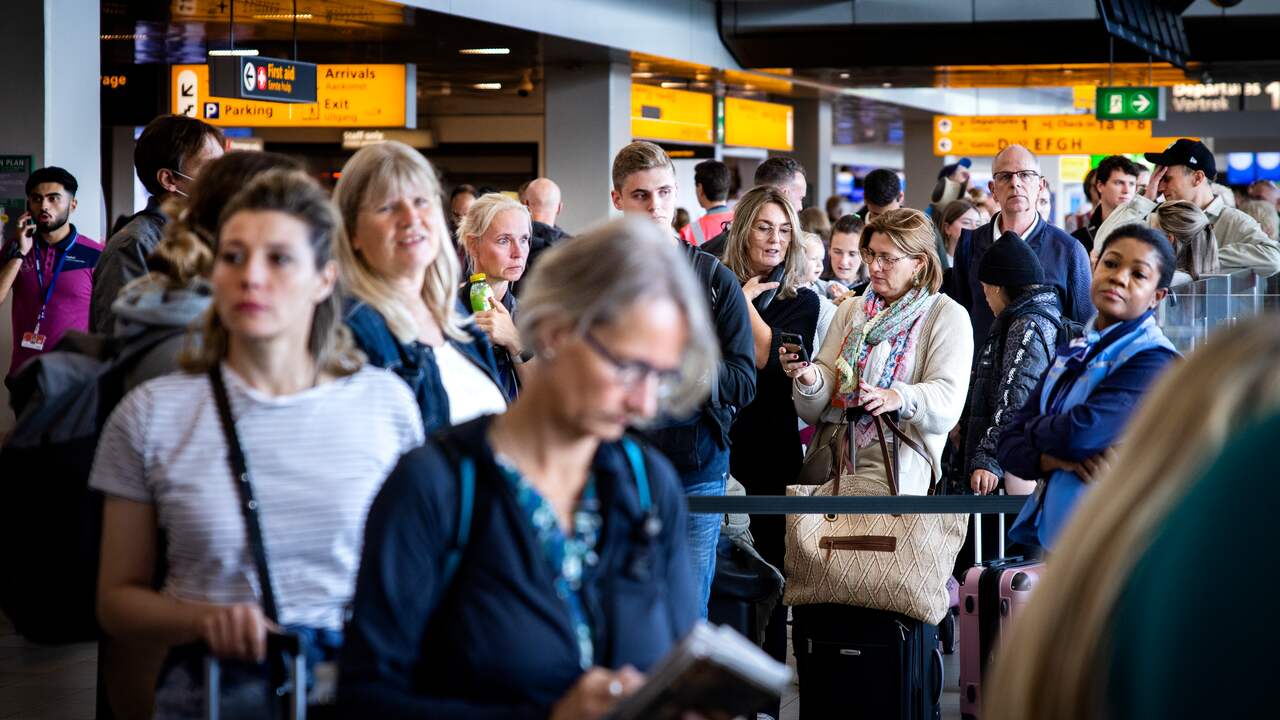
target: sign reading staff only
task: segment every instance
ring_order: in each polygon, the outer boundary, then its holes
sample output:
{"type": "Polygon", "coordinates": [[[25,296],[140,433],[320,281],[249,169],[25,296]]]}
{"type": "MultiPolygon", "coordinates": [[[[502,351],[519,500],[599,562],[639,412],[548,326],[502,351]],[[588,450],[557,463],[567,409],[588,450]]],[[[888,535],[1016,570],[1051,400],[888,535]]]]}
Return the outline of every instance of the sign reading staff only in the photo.
{"type": "Polygon", "coordinates": [[[1058,155],[1067,154],[1118,154],[1162,151],[1177,138],[1152,137],[1152,123],[1146,120],[1098,120],[1088,115],[1047,115],[1043,116],[937,116],[934,121],[934,154],[938,156],[954,155],[992,156],[1009,145],[1020,144],[1038,154],[1058,155]]]}
{"type": "Polygon", "coordinates": [[[409,82],[413,75],[408,65],[323,65],[316,65],[316,84],[315,101],[310,103],[284,103],[211,96],[208,65],[176,65],[172,67],[172,111],[219,126],[253,127],[413,127],[416,123],[416,92],[409,82]]]}

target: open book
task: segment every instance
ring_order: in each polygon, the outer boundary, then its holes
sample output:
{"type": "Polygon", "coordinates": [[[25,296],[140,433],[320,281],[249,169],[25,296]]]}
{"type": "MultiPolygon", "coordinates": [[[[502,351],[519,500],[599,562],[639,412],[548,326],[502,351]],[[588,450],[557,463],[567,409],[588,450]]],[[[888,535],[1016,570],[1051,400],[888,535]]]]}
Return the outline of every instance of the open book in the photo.
{"type": "Polygon", "coordinates": [[[657,720],[678,719],[683,712],[692,711],[723,713],[733,716],[752,716],[769,701],[782,695],[793,677],[788,666],[773,659],[754,644],[728,627],[711,625],[704,621],[698,623],[662,661],[650,671],[647,682],[635,693],[618,704],[607,716],[607,720],[657,720]]]}

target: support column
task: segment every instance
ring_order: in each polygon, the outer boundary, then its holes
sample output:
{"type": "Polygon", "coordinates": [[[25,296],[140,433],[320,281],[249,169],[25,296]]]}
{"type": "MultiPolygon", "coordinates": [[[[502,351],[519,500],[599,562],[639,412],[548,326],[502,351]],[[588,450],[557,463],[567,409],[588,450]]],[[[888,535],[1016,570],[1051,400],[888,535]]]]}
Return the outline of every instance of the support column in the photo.
{"type": "Polygon", "coordinates": [[[793,101],[794,111],[794,157],[805,168],[808,188],[805,206],[821,206],[834,192],[834,169],[832,155],[834,136],[831,101],[817,97],[816,99],[800,99],[793,101]]]}
{"type": "Polygon", "coordinates": [[[933,154],[933,121],[931,117],[923,120],[908,120],[903,122],[903,172],[907,180],[905,190],[904,206],[924,211],[928,206],[938,173],[945,163],[945,158],[933,154]]]}
{"type": "MultiPolygon", "coordinates": [[[[5,98],[5,109],[0,114],[0,155],[32,155],[35,168],[56,164],[68,170],[78,180],[77,207],[71,219],[81,233],[96,239],[104,239],[105,212],[101,178],[100,68],[100,4],[98,0],[10,0],[5,4],[4,22],[0,22],[0,44],[6,59],[6,72],[0,73],[0,98],[5,98]]],[[[0,306],[0,377],[7,373],[12,347],[10,302],[0,306]]],[[[0,386],[0,434],[12,426],[7,393],[0,386]]]]}
{"type": "MultiPolygon", "coordinates": [[[[615,154],[631,140],[630,116],[631,68],[629,59],[608,57],[582,62],[548,62],[545,67],[545,138],[544,145],[546,175],[560,185],[564,207],[558,224],[571,233],[578,233],[606,219],[614,212],[610,198],[612,161],[615,154]]],[[[560,54],[548,47],[548,56],[560,54]]],[[[561,42],[548,38],[548,46],[561,42]]]]}

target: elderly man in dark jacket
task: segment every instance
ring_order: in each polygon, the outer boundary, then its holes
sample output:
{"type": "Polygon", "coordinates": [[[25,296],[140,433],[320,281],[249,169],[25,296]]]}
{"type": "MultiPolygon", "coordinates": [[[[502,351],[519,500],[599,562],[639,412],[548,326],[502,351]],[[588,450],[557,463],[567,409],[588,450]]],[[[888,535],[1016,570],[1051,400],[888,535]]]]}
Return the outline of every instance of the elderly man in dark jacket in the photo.
{"type": "Polygon", "coordinates": [[[996,317],[976,359],[968,396],[960,424],[963,472],[953,480],[961,493],[988,494],[1001,484],[1005,472],[996,458],[996,443],[1014,413],[1023,406],[1055,355],[1062,323],[1058,297],[1054,287],[1044,285],[1044,271],[1034,251],[1013,232],[1008,232],[983,256],[978,273],[989,306],[996,317]]]}
{"type": "Polygon", "coordinates": [[[1039,260],[1045,276],[1044,283],[1055,287],[1062,301],[1063,315],[1079,324],[1085,324],[1094,314],[1095,310],[1090,299],[1091,274],[1088,255],[1079,241],[1041,219],[1036,210],[1037,200],[1041,192],[1047,192],[1037,157],[1021,145],[1012,145],[999,152],[993,162],[993,180],[989,188],[1002,209],[989,223],[973,231],[963,231],[956,250],[952,284],[947,291],[969,311],[974,331],[974,347],[981,347],[995,317],[983,298],[978,273],[979,265],[984,255],[1011,230],[1030,246],[1039,260]]]}

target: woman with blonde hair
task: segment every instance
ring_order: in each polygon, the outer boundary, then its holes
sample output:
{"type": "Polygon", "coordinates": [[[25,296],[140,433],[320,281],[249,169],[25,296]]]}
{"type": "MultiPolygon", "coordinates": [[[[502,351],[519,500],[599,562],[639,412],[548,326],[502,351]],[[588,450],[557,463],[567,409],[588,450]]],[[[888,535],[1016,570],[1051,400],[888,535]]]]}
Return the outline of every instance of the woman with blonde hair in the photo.
{"type": "Polygon", "coordinates": [[[210,277],[213,298],[199,345],[182,358],[183,371],[148,381],[129,393],[110,416],[98,445],[89,485],[105,494],[97,615],[110,637],[171,647],[156,690],[155,718],[199,718],[204,707],[202,658],[208,653],[235,662],[224,667],[223,713],[236,717],[268,717],[271,667],[264,666],[269,628],[283,628],[304,638],[311,660],[336,661],[346,608],[351,599],[366,509],[397,458],[423,440],[422,424],[411,394],[388,372],[366,366],[341,321],[332,248],[343,228],[324,191],[301,171],[276,170],[261,175],[229,202],[220,215],[210,277]],[[160,527],[167,533],[167,571],[160,589],[153,584],[160,527]]]}
{"type": "Polygon", "coordinates": [[[433,167],[419,152],[402,143],[393,141],[360,149],[345,165],[333,195],[347,230],[334,248],[344,287],[351,297],[344,318],[371,364],[394,370],[415,392],[427,432],[489,413],[503,412],[506,402],[489,338],[462,312],[455,293],[459,267],[442,209],[440,187],[433,167]]]}
{"type": "Polygon", "coordinates": [[[483,417],[439,433],[402,459],[372,506],[340,675],[339,704],[349,717],[408,718],[599,718],[642,684],[647,673],[699,619],[701,598],[689,555],[684,490],[669,460],[626,435],[629,426],[660,414],[684,416],[703,402],[719,355],[704,292],[671,236],[646,219],[625,216],[548,250],[523,291],[519,327],[526,345],[538,348],[539,360],[528,368],[522,393],[504,415],[483,417]],[[459,548],[461,522],[468,522],[469,536],[459,548]],[[467,486],[475,488],[474,503],[464,505],[467,486]]]}
{"type": "Polygon", "coordinates": [[[488,335],[492,343],[502,388],[508,398],[515,399],[521,383],[516,367],[532,358],[533,354],[525,349],[516,329],[517,299],[510,287],[524,276],[529,255],[532,226],[531,216],[527,207],[499,193],[489,193],[476,200],[466,214],[458,230],[458,241],[466,254],[470,281],[460,289],[460,303],[472,310],[475,324],[488,335]],[[470,284],[481,279],[488,284],[493,294],[493,301],[488,308],[478,311],[470,306],[470,284]]]}
{"type": "MultiPolygon", "coordinates": [[[[791,398],[791,384],[779,363],[784,346],[792,353],[811,353],[820,310],[818,295],[805,287],[808,277],[807,261],[800,239],[799,219],[786,197],[774,187],[761,185],[749,190],[737,204],[724,253],[724,263],[741,281],[755,344],[757,387],[755,398],[739,413],[731,429],[730,473],[753,495],[782,495],[801,469],[802,457],[798,419],[791,398]],[[787,335],[798,336],[800,343],[786,339],[787,335]]],[[[756,548],[767,562],[782,568],[784,552],[784,517],[780,515],[759,515],[751,517],[756,548]]],[[[785,606],[778,605],[766,631],[765,648],[777,659],[785,661],[785,606]]]]}
{"type": "MultiPolygon", "coordinates": [[[[1061,535],[1061,546],[1072,550],[1053,556],[1030,602],[997,654],[982,716],[998,720],[1127,717],[1115,703],[1138,668],[1116,665],[1122,656],[1132,658],[1136,651],[1113,642],[1127,630],[1115,625],[1130,578],[1170,512],[1185,498],[1207,462],[1246,426],[1280,408],[1280,365],[1273,360],[1280,352],[1280,324],[1272,317],[1262,317],[1220,330],[1209,342],[1156,382],[1120,441],[1116,454],[1061,535]]],[[[1148,697],[1173,692],[1171,686],[1141,688],[1148,697]]],[[[1236,688],[1200,687],[1204,691],[1233,695],[1236,688]]],[[[1238,681],[1250,682],[1247,671],[1238,681]]]]}
{"type": "Polygon", "coordinates": [[[1149,217],[1148,222],[1151,227],[1164,232],[1173,245],[1176,264],[1176,272],[1171,284],[1175,286],[1186,282],[1200,279],[1202,275],[1220,272],[1216,238],[1213,232],[1213,227],[1204,211],[1190,201],[1179,200],[1162,203],[1149,217]]]}

